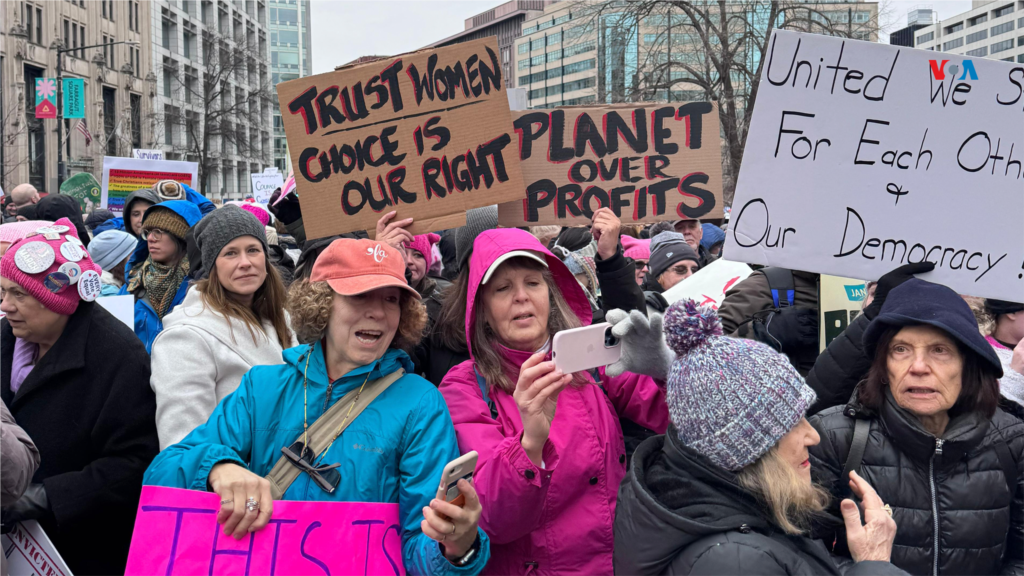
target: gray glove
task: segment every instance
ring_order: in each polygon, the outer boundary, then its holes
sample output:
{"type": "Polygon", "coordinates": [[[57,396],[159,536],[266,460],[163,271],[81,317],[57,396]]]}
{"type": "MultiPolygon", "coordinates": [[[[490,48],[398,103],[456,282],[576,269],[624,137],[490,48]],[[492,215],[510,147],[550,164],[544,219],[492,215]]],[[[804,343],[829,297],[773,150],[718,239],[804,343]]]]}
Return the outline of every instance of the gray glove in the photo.
{"type": "Polygon", "coordinates": [[[614,377],[626,372],[646,375],[660,381],[666,381],[675,355],[666,345],[663,333],[662,314],[652,313],[650,320],[638,310],[633,310],[628,314],[621,310],[616,309],[607,312],[605,320],[612,325],[612,334],[622,340],[621,360],[606,367],[606,374],[614,377]]]}

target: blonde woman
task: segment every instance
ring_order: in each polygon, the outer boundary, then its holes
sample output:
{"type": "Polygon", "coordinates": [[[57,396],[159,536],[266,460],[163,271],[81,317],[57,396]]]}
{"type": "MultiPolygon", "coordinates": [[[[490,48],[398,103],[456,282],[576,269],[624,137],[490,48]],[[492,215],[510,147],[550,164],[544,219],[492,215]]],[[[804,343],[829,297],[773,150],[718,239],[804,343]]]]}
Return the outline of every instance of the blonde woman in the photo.
{"type": "Polygon", "coordinates": [[[183,302],[164,318],[164,329],[153,343],[151,385],[157,397],[156,419],[161,449],[178,442],[196,427],[205,422],[219,402],[237,388],[243,376],[252,366],[282,364],[282,350],[297,344],[285,310],[286,292],[279,274],[269,261],[264,227],[251,213],[230,205],[209,214],[196,227],[196,242],[202,254],[205,277],[189,290],[183,302]]]}

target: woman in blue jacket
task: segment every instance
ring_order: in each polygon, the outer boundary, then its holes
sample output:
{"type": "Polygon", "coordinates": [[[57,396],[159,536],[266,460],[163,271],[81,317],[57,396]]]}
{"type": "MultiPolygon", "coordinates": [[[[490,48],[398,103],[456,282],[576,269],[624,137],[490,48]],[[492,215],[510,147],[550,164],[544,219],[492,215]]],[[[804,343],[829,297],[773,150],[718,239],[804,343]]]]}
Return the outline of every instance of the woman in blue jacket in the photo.
{"type": "Polygon", "coordinates": [[[482,509],[472,484],[460,479],[458,487],[467,500],[463,509],[435,498],[444,465],[459,456],[453,425],[442,396],[432,384],[412,372],[413,365],[405,350],[416,345],[427,320],[418,294],[404,281],[404,261],[397,249],[379,241],[338,239],[317,258],[309,282],[293,290],[290,308],[293,325],[301,341],[312,342],[285,350],[283,365],[254,366],[243,378],[239,388],[221,401],[206,423],[158,455],[146,473],[144,484],[217,492],[223,504],[217,519],[236,539],[267,526],[273,511],[271,483],[265,478],[286,449],[306,462],[297,478],[286,486],[275,485],[283,500],[345,501],[398,503],[402,527],[403,559],[408,574],[475,575],[483,569],[491,553],[488,538],[477,526],[482,509]],[[348,393],[376,395],[319,454],[310,448],[303,431],[348,393]],[[390,385],[382,388],[380,379],[403,370],[390,385]]]}
{"type": "Polygon", "coordinates": [[[135,332],[145,345],[147,353],[151,353],[152,343],[163,327],[162,318],[184,300],[189,284],[189,261],[186,254],[185,235],[202,217],[196,205],[186,200],[164,201],[147,209],[143,218],[140,234],[140,241],[133,255],[129,260],[126,281],[118,294],[133,294],[135,298],[135,332]]]}

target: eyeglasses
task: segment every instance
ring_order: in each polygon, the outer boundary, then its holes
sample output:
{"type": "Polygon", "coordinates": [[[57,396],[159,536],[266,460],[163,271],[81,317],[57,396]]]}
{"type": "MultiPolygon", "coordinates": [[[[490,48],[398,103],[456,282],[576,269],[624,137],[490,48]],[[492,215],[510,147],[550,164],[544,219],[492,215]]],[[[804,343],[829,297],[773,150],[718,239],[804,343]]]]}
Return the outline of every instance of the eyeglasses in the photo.
{"type": "Polygon", "coordinates": [[[141,231],[142,237],[147,240],[152,234],[154,241],[160,241],[167,232],[162,229],[158,228],[150,228],[148,229],[144,228],[141,231]]]}
{"type": "Polygon", "coordinates": [[[648,262],[643,260],[634,260],[634,264],[637,271],[641,271],[648,266],[648,262]]]}
{"type": "Polygon", "coordinates": [[[683,265],[678,265],[671,268],[670,271],[677,275],[686,275],[687,273],[692,274],[697,272],[700,266],[695,264],[691,266],[683,265]]]}
{"type": "Polygon", "coordinates": [[[340,472],[336,469],[341,465],[337,463],[328,465],[314,465],[313,461],[315,457],[314,452],[299,439],[289,447],[280,449],[290,462],[301,470],[307,473],[320,488],[329,494],[333,494],[341,480],[340,472]]]}

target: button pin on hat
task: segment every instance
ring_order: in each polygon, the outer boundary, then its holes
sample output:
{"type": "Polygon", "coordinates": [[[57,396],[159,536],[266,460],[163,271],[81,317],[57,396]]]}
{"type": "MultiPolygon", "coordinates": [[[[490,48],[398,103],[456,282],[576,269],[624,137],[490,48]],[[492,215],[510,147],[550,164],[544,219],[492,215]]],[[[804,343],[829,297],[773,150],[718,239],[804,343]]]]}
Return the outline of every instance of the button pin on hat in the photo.
{"type": "Polygon", "coordinates": [[[59,267],[58,271],[67,275],[72,285],[77,283],[82,273],[81,267],[74,262],[66,262],[59,267]]]}
{"type": "Polygon", "coordinates": [[[42,241],[32,241],[20,247],[15,254],[15,264],[21,271],[27,274],[37,274],[43,272],[54,263],[56,256],[51,246],[42,241]]]}
{"type": "Polygon", "coordinates": [[[66,289],[72,283],[66,274],[56,271],[47,275],[43,280],[44,286],[51,292],[55,294],[59,293],[66,289]]]}
{"type": "Polygon", "coordinates": [[[60,249],[61,253],[67,261],[77,262],[83,259],[86,254],[80,245],[70,242],[66,242],[61,245],[60,249]]]}
{"type": "Polygon", "coordinates": [[[82,300],[87,302],[91,302],[97,299],[101,291],[101,284],[100,275],[93,270],[87,270],[82,273],[78,283],[78,293],[82,300]]]}

